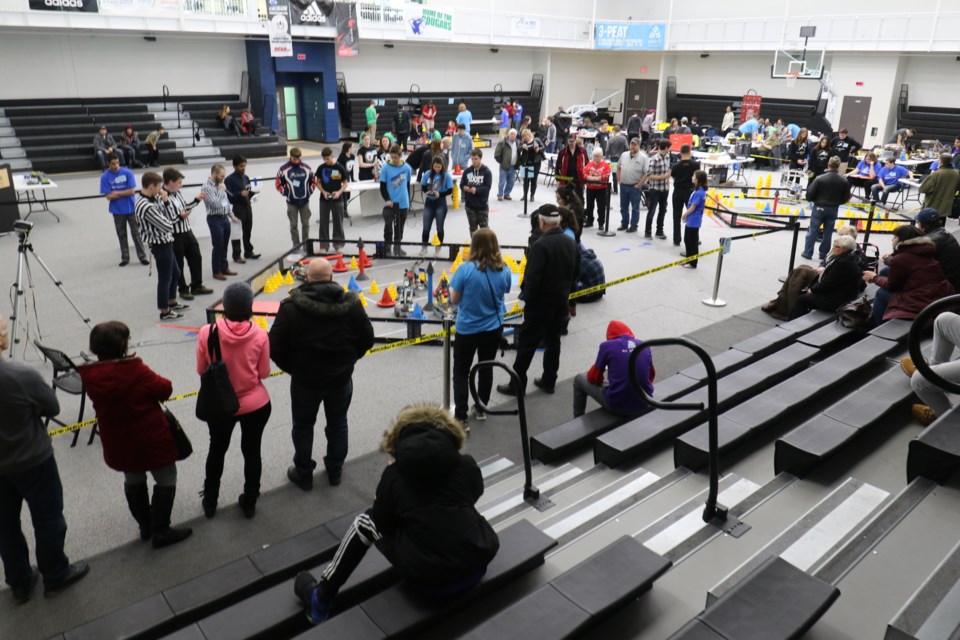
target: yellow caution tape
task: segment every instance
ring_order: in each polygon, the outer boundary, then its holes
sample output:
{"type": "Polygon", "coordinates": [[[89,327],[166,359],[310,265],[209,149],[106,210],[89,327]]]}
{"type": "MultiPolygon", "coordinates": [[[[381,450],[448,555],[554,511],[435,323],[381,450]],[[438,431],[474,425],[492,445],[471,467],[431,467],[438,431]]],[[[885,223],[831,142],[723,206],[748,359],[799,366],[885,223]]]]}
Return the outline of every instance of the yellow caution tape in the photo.
{"type": "Polygon", "coordinates": [[[721,246],[713,249],[702,252],[694,256],[689,256],[673,262],[660,265],[632,275],[621,278],[599,285],[580,290],[570,295],[568,299],[573,299],[594,293],[610,287],[637,279],[670,268],[694,261],[704,257],[721,251],[721,246]]]}

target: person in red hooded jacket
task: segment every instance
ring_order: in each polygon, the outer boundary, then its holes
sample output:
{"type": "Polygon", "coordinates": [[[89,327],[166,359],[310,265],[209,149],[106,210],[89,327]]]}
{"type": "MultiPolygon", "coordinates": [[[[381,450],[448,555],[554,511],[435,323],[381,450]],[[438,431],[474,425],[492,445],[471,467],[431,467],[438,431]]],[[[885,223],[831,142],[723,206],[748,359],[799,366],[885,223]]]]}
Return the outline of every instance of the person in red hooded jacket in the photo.
{"type": "Polygon", "coordinates": [[[105,461],[109,467],[125,474],[124,489],[130,512],[139,525],[141,540],[152,540],[153,548],[161,548],[182,541],[192,534],[192,529],[169,527],[176,489],[178,451],[169,424],[160,404],[172,395],[171,381],[156,374],[134,354],[127,355],[130,332],[126,325],[116,320],[97,324],[91,331],[89,348],[98,358],[98,362],[77,367],[96,412],[105,461]],[[155,482],[151,504],[146,477],[147,472],[151,472],[155,482]]]}
{"type": "MultiPolygon", "coordinates": [[[[613,320],[608,325],[605,342],[600,345],[595,363],[586,374],[577,374],[573,380],[574,392],[573,416],[577,417],[585,414],[587,398],[593,398],[605,410],[620,415],[635,415],[644,411],[648,406],[631,386],[629,375],[629,359],[631,352],[642,342],[635,338],[629,327],[620,321],[613,320]],[[608,374],[608,383],[604,383],[604,371],[608,374]]],[[[652,395],[654,390],[653,383],[655,376],[655,370],[650,349],[642,349],[635,364],[637,377],[647,394],[652,395]]]]}

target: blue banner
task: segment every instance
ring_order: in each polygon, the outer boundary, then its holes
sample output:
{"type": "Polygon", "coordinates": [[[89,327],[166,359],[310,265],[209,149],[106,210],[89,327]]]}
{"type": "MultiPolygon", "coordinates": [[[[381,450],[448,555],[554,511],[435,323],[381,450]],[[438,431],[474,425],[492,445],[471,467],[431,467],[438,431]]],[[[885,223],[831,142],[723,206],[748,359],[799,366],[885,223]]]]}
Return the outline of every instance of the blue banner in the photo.
{"type": "Polygon", "coordinates": [[[595,49],[622,50],[664,50],[666,27],[665,23],[598,22],[596,26],[595,37],[595,49]]]}

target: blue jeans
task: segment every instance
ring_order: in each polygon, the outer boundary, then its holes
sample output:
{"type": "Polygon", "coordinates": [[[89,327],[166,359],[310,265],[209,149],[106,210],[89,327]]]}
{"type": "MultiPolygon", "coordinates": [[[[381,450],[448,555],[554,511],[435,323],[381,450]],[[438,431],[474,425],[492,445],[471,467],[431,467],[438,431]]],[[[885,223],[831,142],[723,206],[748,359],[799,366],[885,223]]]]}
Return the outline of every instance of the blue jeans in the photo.
{"type": "Polygon", "coordinates": [[[444,222],[448,210],[445,198],[425,199],[423,217],[422,244],[427,245],[430,241],[430,231],[434,221],[436,219],[437,235],[441,243],[444,241],[444,222]]]}
{"type": "Polygon", "coordinates": [[[7,475],[0,475],[0,557],[3,563],[6,583],[12,587],[27,586],[32,578],[28,547],[21,528],[21,510],[23,501],[27,501],[35,536],[37,564],[45,584],[53,584],[65,578],[69,571],[69,561],[63,550],[67,525],[63,516],[63,491],[54,455],[51,454],[45,461],[23,472],[7,475]]]}
{"type": "Polygon", "coordinates": [[[621,184],[620,200],[621,226],[636,228],[638,227],[640,215],[640,204],[641,190],[632,185],[628,184],[621,184]]]}
{"type": "MultiPolygon", "coordinates": [[[[886,309],[892,296],[891,292],[883,288],[878,288],[875,294],[872,304],[872,316],[874,325],[878,326],[883,323],[883,318],[886,309]]],[[[889,267],[883,267],[878,271],[878,275],[885,276],[889,275],[889,267]]]]}
{"type": "Polygon", "coordinates": [[[498,196],[505,196],[510,194],[514,186],[516,175],[513,167],[506,170],[501,168],[499,173],[498,192],[498,196]]]}
{"type": "MultiPolygon", "coordinates": [[[[95,154],[102,170],[106,170],[108,165],[107,160],[107,154],[102,150],[96,150],[95,154]]],[[[118,159],[121,166],[125,166],[124,153],[119,149],[115,149],[113,153],[117,156],[118,159]]]]}
{"type": "Polygon", "coordinates": [[[230,238],[230,221],[228,216],[207,216],[207,224],[211,231],[212,253],[212,269],[214,275],[223,273],[229,269],[227,259],[227,255],[230,238]]]}
{"type": "Polygon", "coordinates": [[[311,474],[318,464],[312,459],[314,432],[314,427],[320,406],[323,402],[326,421],[325,434],[327,441],[327,453],[324,457],[325,468],[329,470],[340,470],[343,465],[348,451],[348,422],[347,415],[352,399],[352,380],[337,388],[323,388],[307,378],[291,376],[292,437],[295,451],[293,461],[299,473],[305,476],[311,474]]]}
{"type": "Polygon", "coordinates": [[[823,237],[820,245],[819,254],[820,259],[824,260],[831,250],[833,233],[838,214],[838,207],[832,206],[822,206],[812,205],[811,210],[811,215],[809,227],[806,235],[804,248],[802,256],[806,258],[812,258],[819,228],[823,225],[823,237]]]}
{"type": "Polygon", "coordinates": [[[157,301],[158,309],[162,310],[169,309],[171,301],[176,301],[177,297],[180,271],[176,263],[173,242],[162,245],[150,246],[157,269],[158,278],[157,291],[157,301]]]}

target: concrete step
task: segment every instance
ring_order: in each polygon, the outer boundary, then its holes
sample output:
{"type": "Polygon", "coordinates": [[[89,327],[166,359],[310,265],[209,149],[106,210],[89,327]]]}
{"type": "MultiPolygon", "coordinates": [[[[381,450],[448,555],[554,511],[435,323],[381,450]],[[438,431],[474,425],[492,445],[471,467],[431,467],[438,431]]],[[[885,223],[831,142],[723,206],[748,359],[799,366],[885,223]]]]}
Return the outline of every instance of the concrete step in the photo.
{"type": "Polygon", "coordinates": [[[0,117],[0,126],[10,126],[10,122],[8,118],[1,116],[0,117]]]}
{"type": "Polygon", "coordinates": [[[208,165],[218,163],[226,165],[227,161],[222,157],[218,155],[210,155],[212,156],[192,157],[185,157],[185,163],[188,165],[192,165],[196,164],[201,165],[208,165]]]}
{"type": "Polygon", "coordinates": [[[12,170],[19,171],[28,171],[32,169],[32,164],[28,159],[22,158],[16,158],[9,160],[4,160],[4,163],[10,164],[12,170]]]}
{"type": "Polygon", "coordinates": [[[201,157],[217,155],[222,155],[217,148],[210,145],[201,145],[198,143],[197,147],[191,146],[178,147],[178,151],[182,152],[185,158],[192,157],[201,157]]]}
{"type": "Polygon", "coordinates": [[[27,157],[25,150],[19,147],[4,147],[0,149],[0,156],[4,159],[23,158],[27,157]]]}
{"type": "Polygon", "coordinates": [[[4,137],[0,137],[0,149],[4,148],[13,147],[20,147],[21,145],[20,141],[17,137],[13,136],[8,136],[4,137]]]}
{"type": "Polygon", "coordinates": [[[16,133],[12,127],[8,126],[0,126],[0,137],[11,137],[16,135],[16,133]]]}

